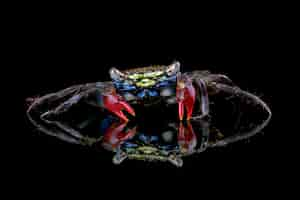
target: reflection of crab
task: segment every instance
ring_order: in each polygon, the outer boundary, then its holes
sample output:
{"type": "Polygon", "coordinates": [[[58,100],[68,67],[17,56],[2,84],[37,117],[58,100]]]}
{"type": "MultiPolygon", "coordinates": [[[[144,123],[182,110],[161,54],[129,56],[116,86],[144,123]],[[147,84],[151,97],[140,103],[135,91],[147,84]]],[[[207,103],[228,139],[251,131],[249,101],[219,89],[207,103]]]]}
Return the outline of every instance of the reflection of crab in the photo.
{"type": "Polygon", "coordinates": [[[156,134],[148,134],[138,131],[136,127],[131,129],[127,127],[127,123],[117,122],[112,122],[110,126],[106,128],[103,139],[101,143],[106,150],[117,152],[113,158],[113,162],[118,165],[127,158],[130,159],[155,161],[168,161],[177,166],[182,166],[183,162],[180,157],[190,155],[198,151],[199,152],[203,151],[207,145],[209,133],[209,126],[207,122],[198,121],[198,129],[196,134],[190,122],[185,124],[181,122],[178,126],[175,124],[168,124],[167,129],[160,133],[156,134]],[[200,140],[202,144],[197,144],[200,140]],[[203,139],[201,141],[199,137],[203,139]]]}

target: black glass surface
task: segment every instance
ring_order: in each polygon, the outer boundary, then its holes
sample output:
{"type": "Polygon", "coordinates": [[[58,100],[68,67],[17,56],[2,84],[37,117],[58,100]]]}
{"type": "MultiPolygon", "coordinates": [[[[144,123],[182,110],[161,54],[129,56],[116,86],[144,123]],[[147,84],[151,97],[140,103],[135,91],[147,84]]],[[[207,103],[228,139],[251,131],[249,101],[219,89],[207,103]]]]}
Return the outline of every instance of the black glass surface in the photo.
{"type": "MultiPolygon", "coordinates": [[[[22,123],[13,123],[12,129],[2,133],[13,136],[13,140],[2,140],[9,145],[6,151],[12,165],[11,169],[22,185],[28,184],[27,180],[33,180],[35,184],[48,183],[47,189],[62,188],[72,185],[73,191],[85,184],[97,187],[97,191],[102,189],[99,185],[107,185],[114,188],[125,185],[136,186],[151,180],[164,185],[173,184],[179,186],[203,185],[213,188],[214,192],[208,195],[218,194],[218,189],[227,186],[231,188],[225,192],[232,194],[239,185],[245,194],[257,189],[251,182],[260,183],[261,188],[289,171],[291,165],[284,162],[290,154],[286,154],[284,144],[289,144],[295,133],[287,130],[291,123],[283,123],[283,119],[287,117],[279,112],[288,108],[285,100],[295,99],[287,97],[289,86],[295,84],[295,79],[289,81],[285,72],[290,72],[291,67],[278,51],[278,37],[274,35],[275,30],[265,32],[265,22],[258,29],[250,29],[242,20],[232,28],[227,26],[211,32],[206,28],[202,29],[198,22],[191,24],[194,28],[190,29],[177,25],[178,20],[173,25],[149,28],[150,24],[137,22],[134,26],[123,25],[117,26],[110,22],[104,25],[91,24],[91,27],[98,27],[100,31],[93,31],[87,27],[79,26],[77,21],[68,26],[59,19],[50,25],[48,21],[40,20],[36,16],[22,23],[21,34],[16,50],[20,53],[13,59],[18,62],[10,68],[14,75],[9,77],[8,84],[15,83],[12,91],[22,97],[17,105],[21,108],[17,115],[22,117],[22,123]],[[235,82],[241,89],[256,94],[270,106],[273,114],[267,126],[259,130],[268,117],[264,111],[248,102],[241,102],[239,98],[231,98],[223,95],[212,100],[212,116],[204,121],[191,120],[190,125],[185,121],[181,124],[178,119],[177,106],[167,112],[161,112],[160,107],[137,113],[136,119],[131,118],[129,123],[125,125],[122,131],[136,131],[135,135],[127,141],[122,143],[119,148],[124,151],[128,146],[136,144],[158,148],[179,151],[180,147],[178,137],[179,129],[187,130],[192,127],[197,141],[193,153],[182,156],[182,167],[177,167],[169,161],[164,162],[125,158],[120,164],[114,164],[113,159],[117,153],[117,149],[109,149],[109,145],[103,144],[105,134],[108,128],[122,126],[116,118],[108,113],[103,114],[94,107],[83,103],[59,121],[80,132],[81,136],[70,138],[68,134],[50,135],[37,129],[28,119],[26,112],[28,105],[25,100],[29,97],[42,96],[75,85],[110,80],[108,71],[112,67],[124,69],[160,64],[167,65],[177,60],[181,63],[183,72],[198,70],[209,70],[214,73],[225,74],[235,82]],[[107,127],[101,128],[105,118],[109,121],[107,127]],[[180,181],[179,177],[184,177],[185,181],[180,181]]],[[[154,148],[139,148],[139,153],[157,153],[154,148]]],[[[46,129],[57,130],[56,123],[46,129]]],[[[155,184],[151,184],[152,191],[159,187],[155,184]]],[[[143,191],[146,195],[150,187],[145,187],[143,191]]],[[[16,114],[10,110],[10,115],[13,119],[16,114]]],[[[196,191],[200,193],[204,191],[199,186],[196,191]]],[[[10,94],[2,97],[11,100],[10,94]]]]}

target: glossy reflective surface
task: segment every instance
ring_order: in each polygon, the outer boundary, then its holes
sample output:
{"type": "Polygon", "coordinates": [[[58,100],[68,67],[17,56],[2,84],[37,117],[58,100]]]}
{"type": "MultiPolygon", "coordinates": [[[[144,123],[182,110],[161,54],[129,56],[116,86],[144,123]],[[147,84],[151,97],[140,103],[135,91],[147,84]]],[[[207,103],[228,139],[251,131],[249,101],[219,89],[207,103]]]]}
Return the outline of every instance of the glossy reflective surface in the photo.
{"type": "MultiPolygon", "coordinates": [[[[266,126],[270,119],[271,115],[265,108],[252,99],[237,95],[233,95],[226,92],[210,97],[210,105],[211,113],[209,118],[201,119],[197,119],[197,115],[189,121],[179,121],[176,111],[176,107],[164,107],[159,105],[145,108],[136,108],[137,114],[136,118],[132,118],[128,123],[120,122],[118,118],[106,112],[101,112],[91,104],[91,101],[80,101],[74,106],[62,114],[51,116],[43,115],[47,110],[56,101],[49,101],[36,107],[28,116],[31,121],[37,127],[44,133],[54,136],[66,142],[89,146],[96,149],[105,154],[111,154],[113,164],[122,164],[130,161],[127,160],[161,161],[170,163],[178,167],[183,166],[184,161],[184,157],[193,156],[193,159],[202,159],[197,155],[212,147],[224,146],[230,143],[249,138],[259,132],[266,126]]],[[[75,94],[71,99],[76,98],[75,94]]]]}

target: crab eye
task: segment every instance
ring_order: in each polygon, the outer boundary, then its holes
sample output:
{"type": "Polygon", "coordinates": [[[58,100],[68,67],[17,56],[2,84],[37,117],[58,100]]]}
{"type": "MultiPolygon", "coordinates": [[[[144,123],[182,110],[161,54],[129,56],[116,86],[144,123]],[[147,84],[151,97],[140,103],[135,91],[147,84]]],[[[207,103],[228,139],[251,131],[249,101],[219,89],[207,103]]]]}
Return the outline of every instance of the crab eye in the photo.
{"type": "Polygon", "coordinates": [[[170,76],[177,74],[179,71],[180,73],[180,63],[178,62],[174,62],[174,63],[168,66],[166,70],[166,73],[170,76]]]}

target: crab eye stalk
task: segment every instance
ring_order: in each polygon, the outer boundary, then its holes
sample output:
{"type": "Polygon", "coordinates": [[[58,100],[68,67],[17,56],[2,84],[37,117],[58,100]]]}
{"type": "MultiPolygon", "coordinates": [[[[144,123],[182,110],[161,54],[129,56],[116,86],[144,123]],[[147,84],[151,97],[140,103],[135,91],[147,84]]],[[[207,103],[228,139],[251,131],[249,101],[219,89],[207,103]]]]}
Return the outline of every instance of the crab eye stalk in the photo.
{"type": "Polygon", "coordinates": [[[179,62],[175,62],[171,64],[172,65],[167,66],[166,72],[168,76],[172,76],[178,74],[176,73],[180,72],[180,64],[179,62]]]}
{"type": "Polygon", "coordinates": [[[111,68],[109,71],[110,76],[112,80],[117,81],[121,81],[125,79],[126,77],[126,75],[117,69],[115,68],[111,68]]]}

